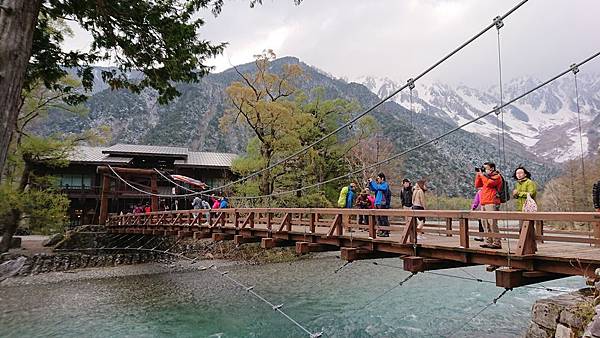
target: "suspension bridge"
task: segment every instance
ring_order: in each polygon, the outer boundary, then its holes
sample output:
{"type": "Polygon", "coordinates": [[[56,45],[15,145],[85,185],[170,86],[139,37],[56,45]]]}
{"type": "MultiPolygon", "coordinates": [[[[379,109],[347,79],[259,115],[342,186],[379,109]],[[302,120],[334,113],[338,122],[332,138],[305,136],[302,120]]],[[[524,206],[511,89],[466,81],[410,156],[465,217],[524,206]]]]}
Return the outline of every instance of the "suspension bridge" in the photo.
{"type": "MultiPolygon", "coordinates": [[[[477,117],[422,143],[347,174],[303,187],[259,196],[232,196],[231,200],[266,199],[316,188],[324,184],[351,177],[356,174],[388,162],[443,139],[455,132],[486,117],[496,115],[498,123],[498,162],[501,168],[506,162],[504,108],[566,75],[573,74],[578,115],[580,111],[577,74],[582,66],[600,56],[600,51],[571,65],[554,76],[508,101],[503,97],[502,78],[501,30],[505,19],[525,4],[526,0],[520,2],[504,14],[493,18],[492,23],[377,103],[321,138],[260,170],[222,186],[202,191],[196,191],[177,184],[157,170],[144,172],[153,177],[153,190],[147,191],[132,184],[120,175],[129,170],[144,170],[106,167],[97,168],[104,173],[100,218],[101,223],[105,223],[110,234],[141,242],[158,238],[211,238],[216,241],[232,240],[238,245],[259,241],[264,249],[282,246],[294,246],[298,255],[319,251],[340,251],[341,258],[348,262],[385,257],[400,257],[403,261],[402,269],[412,273],[395,287],[401,286],[417,273],[434,273],[438,270],[478,265],[496,266],[494,283],[506,290],[469,320],[471,320],[497,301],[508,291],[517,287],[532,287],[535,283],[572,276],[583,276],[591,280],[597,280],[596,269],[600,268],[600,214],[588,212],[546,212],[528,213],[504,211],[485,212],[481,211],[415,210],[386,209],[380,210],[319,208],[236,208],[213,210],[184,210],[121,215],[108,215],[106,208],[111,179],[119,179],[132,189],[151,198],[154,211],[159,197],[193,197],[217,192],[258,176],[298,156],[359,120],[405,89],[409,88],[411,107],[414,87],[417,81],[489,31],[496,28],[497,40],[499,102],[487,112],[477,117]],[[155,188],[156,173],[189,193],[179,195],[160,195],[155,188]],[[481,219],[495,220],[500,226],[500,233],[480,233],[476,222],[481,219]],[[479,236],[501,239],[502,249],[482,248],[473,240],[479,236]],[[586,224],[588,231],[560,230],[556,225],[566,223],[586,224]],[[390,226],[379,226],[375,219],[386,215],[390,221],[390,226]],[[417,228],[417,217],[425,217],[427,221],[421,230],[417,228]],[[390,237],[378,237],[378,231],[390,231],[390,237]],[[368,219],[367,224],[358,224],[359,215],[368,219]]],[[[313,333],[284,313],[280,305],[273,304],[254,292],[253,295],[270,305],[312,337],[318,337],[322,333],[313,333]]],[[[583,175],[584,171],[581,123],[578,119],[583,175]]],[[[251,292],[252,288],[232,279],[235,284],[251,292]]],[[[231,279],[226,272],[218,271],[225,277],[231,279]]],[[[129,245],[124,249],[133,249],[134,245],[129,245]]],[[[212,266],[203,269],[216,269],[212,266]]]]}
{"type": "Polygon", "coordinates": [[[576,275],[596,279],[595,269],[600,268],[600,213],[556,213],[544,212],[534,213],[429,210],[425,211],[401,210],[320,209],[280,208],[256,208],[240,209],[234,208],[215,211],[189,210],[110,216],[107,222],[108,233],[117,234],[138,234],[150,236],[175,236],[179,238],[191,237],[195,239],[210,238],[216,241],[232,240],[239,245],[252,242],[260,242],[263,248],[268,249],[278,246],[295,246],[296,254],[305,254],[310,252],[339,250],[342,258],[347,261],[387,257],[402,257],[405,271],[419,272],[476,265],[489,265],[502,267],[496,270],[496,286],[510,288],[576,275]],[[545,225],[560,222],[578,222],[593,225],[593,231],[578,231],[544,229],[545,225]],[[482,218],[492,219],[504,225],[502,233],[479,233],[476,221],[482,218]],[[498,250],[482,248],[472,238],[489,237],[502,239],[503,248],[498,250]],[[377,226],[375,219],[379,216],[388,216],[391,226],[377,226]],[[417,217],[424,217],[429,220],[422,229],[417,229],[417,217]],[[360,214],[370,220],[367,225],[358,224],[360,214]],[[390,231],[391,237],[378,237],[378,231],[390,231]]]}

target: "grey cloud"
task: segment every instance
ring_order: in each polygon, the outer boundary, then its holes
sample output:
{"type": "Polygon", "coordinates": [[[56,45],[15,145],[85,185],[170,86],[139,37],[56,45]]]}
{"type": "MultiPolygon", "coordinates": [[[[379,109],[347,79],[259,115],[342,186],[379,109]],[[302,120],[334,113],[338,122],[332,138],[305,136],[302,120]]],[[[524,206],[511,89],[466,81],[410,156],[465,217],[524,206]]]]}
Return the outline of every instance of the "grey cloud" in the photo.
{"type": "MultiPolygon", "coordinates": [[[[401,81],[416,75],[492,21],[496,15],[502,14],[515,5],[518,1],[448,0],[444,1],[390,0],[369,1],[357,0],[305,0],[297,7],[292,0],[264,1],[263,5],[250,9],[248,0],[226,1],[222,14],[215,18],[208,12],[200,14],[206,18],[206,25],[199,31],[203,39],[229,43],[224,56],[212,61],[219,71],[229,67],[229,62],[238,63],[251,61],[253,55],[265,48],[273,48],[279,56],[291,55],[334,75],[351,79],[363,75],[386,77],[401,81]]],[[[596,17],[600,10],[600,2],[591,0],[531,0],[505,20],[505,26],[501,31],[502,66],[506,80],[528,74],[543,79],[600,50],[600,20],[596,17]]],[[[496,33],[494,29],[434,71],[424,81],[439,81],[487,87],[497,84],[497,66],[496,33]]],[[[586,72],[600,72],[600,59],[582,68],[586,72]]],[[[81,37],[77,37],[71,42],[80,41],[81,37]]]]}

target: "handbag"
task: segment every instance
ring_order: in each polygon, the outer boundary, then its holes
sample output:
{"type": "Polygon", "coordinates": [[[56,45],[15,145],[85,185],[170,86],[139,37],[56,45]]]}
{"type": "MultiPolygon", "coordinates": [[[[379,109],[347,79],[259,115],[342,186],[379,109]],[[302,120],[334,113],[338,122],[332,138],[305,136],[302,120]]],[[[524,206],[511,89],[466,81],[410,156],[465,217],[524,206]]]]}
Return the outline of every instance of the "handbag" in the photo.
{"type": "Polygon", "coordinates": [[[527,198],[523,206],[522,211],[525,212],[537,212],[538,207],[537,204],[530,194],[527,194],[527,198]]]}

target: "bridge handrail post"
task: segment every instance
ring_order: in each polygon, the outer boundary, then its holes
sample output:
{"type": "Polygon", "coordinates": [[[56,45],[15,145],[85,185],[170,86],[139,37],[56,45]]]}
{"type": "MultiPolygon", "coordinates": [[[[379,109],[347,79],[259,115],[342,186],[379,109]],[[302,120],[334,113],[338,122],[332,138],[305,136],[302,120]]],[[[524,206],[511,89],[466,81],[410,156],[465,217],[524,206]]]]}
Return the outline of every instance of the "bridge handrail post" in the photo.
{"type": "Polygon", "coordinates": [[[459,231],[460,235],[459,236],[460,246],[463,248],[469,248],[469,219],[467,218],[461,217],[459,220],[459,231]]]}
{"type": "Polygon", "coordinates": [[[375,224],[376,226],[376,216],[374,215],[369,215],[368,221],[369,237],[373,239],[377,238],[377,234],[375,224]]]}
{"type": "Polygon", "coordinates": [[[536,236],[534,227],[535,221],[533,220],[527,220],[523,221],[523,225],[520,232],[518,245],[516,254],[520,256],[525,255],[535,254],[537,250],[536,239],[535,241],[536,236]]]}
{"type": "Polygon", "coordinates": [[[595,244],[594,242],[594,247],[600,247],[600,221],[598,222],[594,222],[590,225],[592,225],[593,238],[596,242],[595,244]]]}
{"type": "Polygon", "coordinates": [[[539,220],[535,222],[535,230],[536,238],[537,242],[542,243],[544,243],[544,240],[537,237],[540,237],[544,235],[544,228],[543,230],[544,225],[544,221],[543,220],[539,220]]]}
{"type": "MultiPolygon", "coordinates": [[[[446,231],[452,231],[453,223],[452,225],[453,219],[452,217],[448,217],[447,219],[446,217],[446,231]]],[[[452,237],[452,233],[448,233],[447,232],[446,237],[452,237]]]]}

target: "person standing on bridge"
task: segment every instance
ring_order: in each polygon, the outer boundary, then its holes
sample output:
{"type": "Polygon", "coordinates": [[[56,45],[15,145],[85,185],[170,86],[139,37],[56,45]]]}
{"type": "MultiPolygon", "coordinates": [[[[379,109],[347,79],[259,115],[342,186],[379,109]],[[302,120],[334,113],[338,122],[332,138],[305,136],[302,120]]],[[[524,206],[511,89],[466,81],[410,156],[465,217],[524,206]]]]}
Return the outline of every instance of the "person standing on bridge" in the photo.
{"type": "MultiPolygon", "coordinates": [[[[475,184],[475,188],[481,188],[480,198],[480,202],[483,211],[498,211],[501,203],[498,196],[498,192],[502,185],[502,178],[500,174],[496,169],[495,163],[490,162],[486,162],[481,170],[476,170],[475,184]]],[[[497,220],[489,219],[483,219],[482,222],[485,226],[487,232],[493,234],[499,234],[497,220]]],[[[484,248],[497,249],[502,249],[500,238],[487,237],[485,244],[480,245],[484,248]]]]}
{"type": "Polygon", "coordinates": [[[219,209],[220,207],[220,202],[219,198],[215,197],[214,193],[210,198],[211,198],[212,204],[212,209],[219,209]]]}
{"type": "Polygon", "coordinates": [[[411,209],[413,205],[413,187],[410,180],[406,178],[402,181],[403,185],[400,192],[400,194],[401,204],[404,210],[405,209],[411,209]]]}
{"type": "Polygon", "coordinates": [[[223,196],[222,198],[221,196],[219,208],[221,209],[225,209],[229,207],[228,198],[225,196],[223,196]]]}
{"type": "MultiPolygon", "coordinates": [[[[375,181],[371,178],[369,178],[369,189],[376,193],[375,202],[375,209],[389,209],[391,204],[391,192],[385,176],[383,173],[379,173],[376,178],[375,181]]],[[[377,216],[377,222],[378,226],[389,226],[389,221],[387,216],[377,216]]],[[[380,230],[377,236],[384,237],[389,237],[389,230],[380,230]]]]}
{"type": "MultiPolygon", "coordinates": [[[[481,189],[477,189],[477,193],[475,195],[471,205],[471,210],[475,211],[477,210],[481,210],[480,198],[481,196],[481,189]]],[[[482,221],[480,218],[478,221],[478,230],[480,233],[484,233],[484,229],[483,226],[482,221]]],[[[484,241],[483,237],[477,237],[473,239],[476,241],[480,241],[480,242],[484,241]]]]}
{"type": "MultiPolygon", "coordinates": [[[[192,202],[192,206],[194,210],[198,210],[202,208],[202,201],[200,197],[199,196],[195,196],[192,202]]],[[[194,220],[198,217],[199,213],[194,213],[194,220]]]]}
{"type": "MultiPolygon", "coordinates": [[[[412,199],[412,210],[426,210],[425,195],[426,190],[427,192],[426,182],[425,180],[418,180],[414,188],[412,199]]],[[[425,217],[417,217],[417,229],[418,239],[426,239],[422,234],[423,228],[425,221],[425,217]]]]}
{"type": "Polygon", "coordinates": [[[600,180],[592,185],[592,196],[593,208],[596,210],[594,211],[600,212],[600,180]]]}
{"type": "MultiPolygon", "coordinates": [[[[204,197],[203,197],[201,201],[201,208],[205,210],[210,210],[211,208],[211,206],[208,200],[208,198],[204,197]]],[[[202,224],[205,225],[209,225],[210,213],[210,211],[209,211],[205,213],[206,221],[202,224]]]]}
{"type": "Polygon", "coordinates": [[[353,208],[356,197],[356,183],[352,182],[347,186],[343,187],[340,192],[338,200],[338,207],[343,208],[353,208]]]}
{"type": "Polygon", "coordinates": [[[531,179],[531,174],[524,167],[520,166],[515,169],[513,177],[517,182],[512,194],[515,199],[515,206],[517,211],[523,211],[526,202],[529,195],[534,201],[536,198],[537,190],[537,186],[535,182],[531,179]]]}
{"type": "MultiPolygon", "coordinates": [[[[369,191],[368,189],[364,189],[358,197],[356,201],[356,206],[360,209],[371,209],[372,207],[372,203],[370,199],[369,198],[369,191]]],[[[363,215],[361,214],[358,221],[359,225],[367,225],[368,223],[368,217],[367,215],[363,215]]]]}

